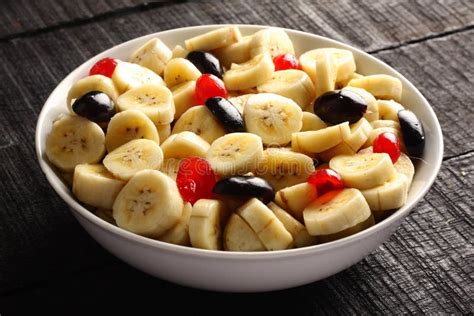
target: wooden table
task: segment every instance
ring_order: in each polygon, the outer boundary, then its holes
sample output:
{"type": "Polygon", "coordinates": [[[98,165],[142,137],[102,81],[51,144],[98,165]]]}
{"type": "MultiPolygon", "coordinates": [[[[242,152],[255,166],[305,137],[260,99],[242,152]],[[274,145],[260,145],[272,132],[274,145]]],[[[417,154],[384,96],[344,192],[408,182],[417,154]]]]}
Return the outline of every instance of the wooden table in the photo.
{"type": "Polygon", "coordinates": [[[109,311],[144,310],[149,308],[158,313],[165,307],[181,312],[205,313],[252,312],[261,309],[292,314],[364,314],[441,313],[464,314],[473,312],[473,250],[474,104],[474,2],[469,0],[432,1],[426,0],[347,1],[343,0],[319,1],[302,0],[268,1],[196,1],[147,3],[137,0],[89,0],[73,1],[59,0],[17,1],[11,0],[0,3],[0,206],[0,312],[1,316],[27,311],[62,311],[64,315],[83,314],[105,306],[109,311]],[[444,161],[439,176],[430,191],[389,240],[361,262],[336,275],[316,283],[279,292],[255,294],[226,294],[201,291],[177,286],[146,275],[126,265],[106,252],[82,230],[62,201],[49,186],[36,163],[34,148],[34,133],[37,117],[46,98],[62,78],[84,61],[105,49],[138,36],[162,30],[191,25],[214,23],[243,23],[281,26],[328,36],[360,48],[387,62],[414,83],[431,103],[442,125],[445,143],[444,161]],[[174,297],[183,302],[174,306],[174,297]]]}

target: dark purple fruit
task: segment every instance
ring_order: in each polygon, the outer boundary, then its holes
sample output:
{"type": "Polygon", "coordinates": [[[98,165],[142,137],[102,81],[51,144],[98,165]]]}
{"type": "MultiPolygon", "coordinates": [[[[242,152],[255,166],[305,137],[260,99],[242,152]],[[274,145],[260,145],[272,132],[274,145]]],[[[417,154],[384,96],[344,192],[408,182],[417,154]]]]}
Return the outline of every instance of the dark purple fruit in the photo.
{"type": "Polygon", "coordinates": [[[208,108],[213,114],[222,124],[226,131],[230,133],[235,132],[245,132],[244,121],[240,113],[234,105],[228,100],[224,98],[220,97],[212,97],[207,99],[205,103],[208,108]]]}
{"type": "Polygon", "coordinates": [[[421,157],[423,153],[425,144],[425,138],[423,126],[417,117],[414,113],[408,110],[399,110],[398,114],[401,130],[404,142],[409,155],[413,157],[421,157]]]}
{"type": "Polygon", "coordinates": [[[342,89],[344,90],[332,91],[326,92],[315,100],[314,109],[315,114],[324,121],[331,124],[339,124],[347,121],[351,124],[359,121],[367,110],[367,103],[364,98],[355,92],[342,89]]]}
{"type": "Polygon", "coordinates": [[[101,122],[108,122],[115,113],[115,106],[113,100],[106,94],[100,91],[91,91],[76,99],[72,106],[73,111],[78,115],[86,118],[94,122],[100,123],[101,122]]]}
{"type": "Polygon", "coordinates": [[[259,198],[262,202],[266,204],[272,201],[275,196],[275,192],[272,186],[264,179],[258,177],[252,176],[232,176],[234,177],[225,178],[217,182],[214,187],[213,192],[217,194],[224,195],[242,196],[249,197],[254,197],[259,198]]]}
{"type": "Polygon", "coordinates": [[[202,74],[212,74],[222,79],[223,71],[219,61],[215,56],[210,53],[202,51],[192,51],[185,57],[190,61],[197,67],[202,74]]]}

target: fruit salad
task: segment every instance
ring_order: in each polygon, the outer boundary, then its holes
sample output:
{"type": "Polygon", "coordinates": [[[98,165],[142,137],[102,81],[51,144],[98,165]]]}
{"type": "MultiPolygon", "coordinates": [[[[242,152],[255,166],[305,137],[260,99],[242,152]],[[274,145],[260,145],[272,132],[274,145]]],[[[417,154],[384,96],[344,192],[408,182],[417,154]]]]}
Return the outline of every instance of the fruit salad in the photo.
{"type": "Polygon", "coordinates": [[[400,79],[384,74],[363,75],[357,72],[357,61],[349,50],[318,46],[298,56],[287,32],[277,28],[268,28],[243,36],[237,27],[225,26],[189,39],[172,49],[158,38],[153,38],[131,53],[128,61],[109,57],[98,61],[90,70],[89,74],[72,85],[65,101],[69,112],[55,119],[46,141],[46,156],[70,187],[76,199],[102,219],[125,230],[165,242],[204,249],[234,251],[265,251],[304,247],[336,240],[364,230],[405,204],[415,170],[411,158],[422,157],[425,137],[419,118],[401,104],[403,89],[400,79]]]}

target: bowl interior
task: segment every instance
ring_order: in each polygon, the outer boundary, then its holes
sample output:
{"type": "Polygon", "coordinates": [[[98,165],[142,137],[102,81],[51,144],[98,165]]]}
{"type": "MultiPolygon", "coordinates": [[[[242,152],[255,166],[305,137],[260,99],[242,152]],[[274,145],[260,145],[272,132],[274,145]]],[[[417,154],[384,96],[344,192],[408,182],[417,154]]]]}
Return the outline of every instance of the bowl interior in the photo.
{"type": "MultiPolygon", "coordinates": [[[[427,191],[433,182],[439,170],[442,161],[443,149],[442,133],[436,115],[426,100],[416,88],[403,76],[383,62],[355,48],[327,38],[294,30],[286,30],[294,44],[297,55],[312,49],[324,47],[344,48],[353,52],[357,65],[357,72],[365,75],[374,74],[388,74],[399,78],[403,85],[403,91],[402,104],[416,114],[422,122],[426,133],[426,147],[423,160],[416,163],[416,172],[407,202],[402,208],[380,223],[360,233],[330,243],[303,248],[271,252],[249,253],[233,253],[203,250],[163,243],[133,234],[112,225],[95,216],[76,201],[67,186],[62,182],[56,169],[51,166],[45,157],[45,141],[54,119],[61,113],[67,113],[66,98],[69,89],[74,82],[87,75],[90,68],[97,60],[106,57],[112,57],[127,60],[132,51],[137,48],[152,37],[158,37],[171,48],[178,44],[182,45],[185,39],[222,26],[223,25],[208,25],[176,29],[148,35],[123,43],[99,54],[87,61],[72,72],[59,84],[46,101],[39,117],[36,130],[36,149],[40,165],[48,180],[54,189],[76,214],[83,217],[111,233],[119,234],[126,238],[167,250],[217,256],[271,256],[284,252],[289,254],[305,251],[317,252],[328,247],[335,247],[349,241],[360,238],[366,234],[372,234],[396,222],[408,214],[415,204],[427,191]]],[[[243,34],[250,34],[266,26],[248,25],[239,25],[243,34]]]]}

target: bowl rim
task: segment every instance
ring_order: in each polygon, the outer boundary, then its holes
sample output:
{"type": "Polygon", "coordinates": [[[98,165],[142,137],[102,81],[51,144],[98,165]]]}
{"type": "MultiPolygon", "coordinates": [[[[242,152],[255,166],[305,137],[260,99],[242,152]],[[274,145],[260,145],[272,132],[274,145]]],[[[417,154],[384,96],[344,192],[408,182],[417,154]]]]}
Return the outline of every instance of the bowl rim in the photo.
{"type": "Polygon", "coordinates": [[[139,41],[152,36],[160,36],[169,33],[200,29],[211,29],[226,26],[236,26],[242,28],[257,30],[275,26],[251,24],[210,24],[208,25],[199,25],[170,29],[145,35],[128,40],[99,53],[84,62],[73,70],[58,84],[45,101],[38,117],[35,132],[35,149],[40,167],[53,189],[68,205],[74,215],[78,215],[109,234],[115,235],[130,242],[162,251],[183,255],[209,257],[220,259],[265,259],[301,256],[308,256],[343,247],[356,242],[389,227],[406,216],[416,205],[430,189],[440,170],[443,158],[444,146],[441,128],[437,117],[433,109],[427,100],[415,86],[399,72],[381,60],[355,47],[324,36],[287,28],[277,27],[287,32],[310,37],[328,42],[333,46],[348,49],[361,55],[368,59],[370,63],[378,63],[392,72],[402,81],[403,85],[412,89],[416,97],[420,99],[436,124],[429,135],[438,141],[439,155],[435,158],[435,162],[432,166],[433,171],[423,186],[411,202],[407,203],[381,222],[356,234],[326,243],[299,248],[273,251],[246,252],[240,251],[233,252],[229,251],[202,249],[168,243],[139,235],[113,225],[100,218],[84,207],[72,197],[71,193],[53,169],[42,156],[41,134],[47,113],[46,106],[51,100],[52,96],[66,80],[82,69],[86,63],[97,59],[102,55],[107,55],[119,47],[127,45],[133,41],[139,41]]]}

